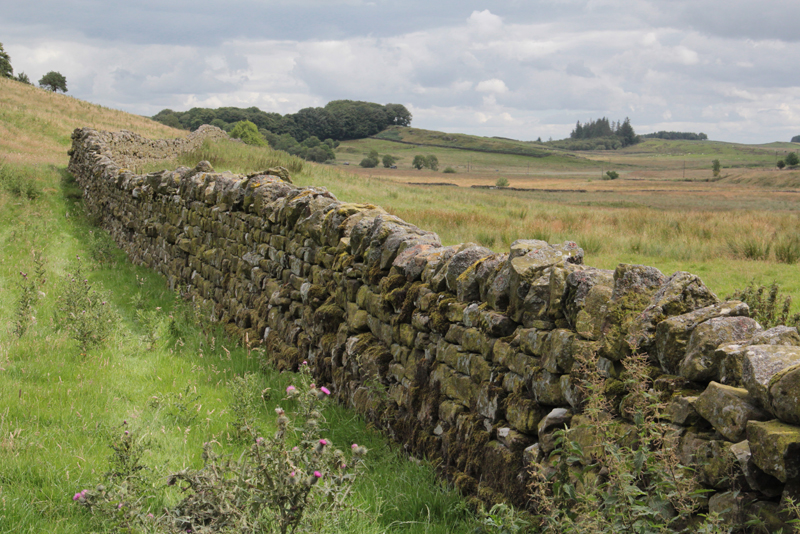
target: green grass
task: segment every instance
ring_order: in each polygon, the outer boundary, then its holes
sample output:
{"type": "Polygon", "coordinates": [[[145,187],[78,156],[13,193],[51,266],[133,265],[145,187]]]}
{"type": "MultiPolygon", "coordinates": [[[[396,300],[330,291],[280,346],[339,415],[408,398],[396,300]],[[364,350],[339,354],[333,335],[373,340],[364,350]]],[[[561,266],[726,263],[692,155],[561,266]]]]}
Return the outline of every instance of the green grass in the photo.
{"type": "MultiPolygon", "coordinates": [[[[144,463],[158,469],[153,507],[174,504],[181,496],[163,487],[167,473],[188,467],[201,467],[202,443],[217,439],[227,452],[235,453],[243,447],[232,436],[228,380],[246,372],[259,372],[259,352],[243,348],[214,329],[205,336],[190,323],[183,323],[178,337],[165,331],[171,314],[179,319],[183,309],[160,276],[127,263],[119,250],[114,251],[111,263],[99,264],[91,259],[99,230],[90,226],[84,216],[77,186],[66,179],[63,168],[40,166],[36,173],[44,194],[33,200],[0,189],[0,531],[20,533],[68,533],[106,531],[103,523],[72,502],[74,492],[97,484],[108,467],[110,437],[121,431],[122,422],[151,442],[144,463]],[[112,291],[111,304],[122,318],[107,344],[84,355],[60,325],[55,314],[61,279],[73,269],[76,255],[82,257],[91,284],[112,291]],[[33,308],[36,321],[20,339],[12,333],[21,272],[35,273],[32,251],[40,252],[45,259],[44,281],[37,281],[38,299],[33,308]],[[173,396],[188,391],[200,397],[186,406],[197,416],[190,422],[152,405],[153,397],[173,396]],[[139,309],[152,314],[161,334],[152,348],[139,309]]],[[[337,405],[326,409],[332,442],[343,447],[354,441],[368,446],[367,470],[358,484],[353,504],[363,511],[343,532],[407,532],[424,533],[473,532],[478,522],[458,494],[439,483],[430,465],[409,461],[388,441],[351,412],[337,405]]],[[[262,373],[260,386],[274,392],[261,413],[265,425],[269,426],[286,386],[292,381],[292,374],[262,373]]]]}

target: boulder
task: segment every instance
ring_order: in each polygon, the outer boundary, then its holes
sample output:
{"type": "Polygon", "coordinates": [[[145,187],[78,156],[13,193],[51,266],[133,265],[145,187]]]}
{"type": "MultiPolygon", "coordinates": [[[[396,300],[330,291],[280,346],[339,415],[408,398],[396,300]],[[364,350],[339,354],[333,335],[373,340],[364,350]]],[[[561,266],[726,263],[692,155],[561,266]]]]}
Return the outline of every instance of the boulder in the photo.
{"type": "Polygon", "coordinates": [[[781,482],[774,477],[766,473],[753,462],[749,441],[745,440],[731,446],[730,451],[734,454],[746,482],[750,489],[761,493],[768,497],[776,497],[781,494],[783,487],[781,482]]]}
{"type": "Polygon", "coordinates": [[[747,436],[754,463],[765,472],[783,482],[800,477],[800,428],[775,420],[763,422],[759,421],[751,421],[747,423],[747,436]]]}
{"type": "Polygon", "coordinates": [[[723,343],[739,342],[748,339],[763,329],[754,319],[738,316],[740,317],[717,317],[701,323],[693,330],[686,348],[686,353],[679,366],[679,374],[693,381],[700,381],[715,380],[719,378],[720,361],[716,357],[716,348],[723,343]]]}
{"type": "Polygon", "coordinates": [[[614,287],[601,330],[601,334],[603,342],[603,355],[607,358],[615,361],[619,361],[631,353],[631,348],[627,343],[628,331],[634,318],[643,311],[648,304],[652,296],[665,282],[665,276],[656,268],[641,265],[620,264],[614,272],[614,287]]]}
{"type": "Polygon", "coordinates": [[[771,418],[770,414],[755,405],[747,390],[723,385],[712,381],[705,390],[697,399],[694,406],[698,414],[706,420],[723,436],[728,440],[734,442],[738,442],[745,438],[748,420],[756,420],[763,421],[771,418]]]}
{"type": "Polygon", "coordinates": [[[670,373],[676,373],[682,360],[684,359],[686,348],[692,333],[699,324],[718,317],[736,317],[749,315],[749,306],[739,301],[730,301],[698,309],[688,313],[668,318],[657,324],[653,348],[655,355],[664,371],[670,373]]]}
{"type": "MultiPolygon", "coordinates": [[[[466,271],[478,261],[486,257],[494,254],[490,249],[469,243],[462,246],[458,252],[448,261],[444,271],[444,275],[447,287],[449,291],[456,293],[458,289],[458,278],[466,271]]],[[[463,285],[465,294],[469,292],[469,281],[464,281],[463,285]]],[[[477,280],[474,280],[474,291],[477,296],[478,290],[477,280]]]]}
{"type": "Polygon", "coordinates": [[[642,352],[649,352],[655,340],[656,327],[660,322],[669,317],[685,314],[699,308],[710,306],[719,303],[717,296],[707,288],[698,276],[682,271],[678,271],[669,277],[664,284],[652,297],[648,306],[633,321],[628,331],[628,343],[642,352]]]}
{"type": "Polygon", "coordinates": [[[800,362],[796,365],[785,368],[778,372],[770,379],[769,386],[769,408],[776,417],[782,421],[791,424],[800,425],[800,362]]]}
{"type": "Polygon", "coordinates": [[[769,409],[770,405],[769,393],[770,381],[779,371],[800,364],[800,347],[776,345],[753,345],[746,348],[742,361],[742,384],[763,407],[769,409]]]}
{"type": "Polygon", "coordinates": [[[753,337],[746,345],[783,345],[800,346],[800,336],[796,327],[790,327],[781,325],[765,330],[753,336],[753,337]]]}
{"type": "Polygon", "coordinates": [[[594,340],[598,339],[609,301],[613,292],[613,271],[593,268],[585,268],[568,274],[565,281],[564,293],[561,302],[562,311],[569,324],[584,338],[594,340]]]}

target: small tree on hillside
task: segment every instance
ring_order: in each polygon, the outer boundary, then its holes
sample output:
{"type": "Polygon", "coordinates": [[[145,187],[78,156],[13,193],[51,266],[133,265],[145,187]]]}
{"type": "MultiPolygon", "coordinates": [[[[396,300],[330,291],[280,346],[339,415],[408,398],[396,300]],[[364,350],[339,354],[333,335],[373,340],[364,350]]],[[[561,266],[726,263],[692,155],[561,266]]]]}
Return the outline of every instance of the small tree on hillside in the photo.
{"type": "Polygon", "coordinates": [[[4,51],[2,43],[0,43],[0,77],[6,77],[10,78],[13,77],[13,70],[8,53],[4,51]]]}
{"type": "Polygon", "coordinates": [[[54,71],[50,71],[41,78],[38,83],[40,87],[56,92],[58,91],[67,92],[67,85],[66,78],[58,72],[54,71]]]}
{"type": "Polygon", "coordinates": [[[721,168],[721,164],[719,160],[715,158],[712,162],[712,169],[713,175],[714,177],[718,177],[720,173],[721,168]]]}
{"type": "Polygon", "coordinates": [[[396,163],[397,159],[393,156],[387,154],[383,156],[382,161],[383,165],[385,168],[389,168],[396,163]]]}
{"type": "Polygon", "coordinates": [[[779,169],[783,169],[786,165],[787,164],[783,161],[785,160],[778,160],[776,164],[777,168],[779,169]]]}
{"type": "Polygon", "coordinates": [[[427,161],[425,157],[421,155],[416,155],[412,161],[412,165],[415,169],[420,170],[425,167],[427,166],[427,161]]]}
{"type": "Polygon", "coordinates": [[[235,123],[229,134],[231,137],[239,139],[246,144],[257,146],[266,146],[267,142],[258,130],[257,126],[253,123],[249,121],[240,121],[235,123]]]}
{"type": "Polygon", "coordinates": [[[793,152],[789,152],[784,159],[785,163],[789,166],[795,166],[799,164],[800,164],[800,159],[797,154],[798,153],[793,152]]]}
{"type": "Polygon", "coordinates": [[[14,78],[18,81],[32,86],[32,82],[31,82],[29,77],[28,76],[25,72],[21,72],[14,78]]]}
{"type": "Polygon", "coordinates": [[[431,170],[436,171],[438,170],[439,162],[438,163],[438,158],[434,155],[429,155],[426,159],[427,165],[431,170]]]}

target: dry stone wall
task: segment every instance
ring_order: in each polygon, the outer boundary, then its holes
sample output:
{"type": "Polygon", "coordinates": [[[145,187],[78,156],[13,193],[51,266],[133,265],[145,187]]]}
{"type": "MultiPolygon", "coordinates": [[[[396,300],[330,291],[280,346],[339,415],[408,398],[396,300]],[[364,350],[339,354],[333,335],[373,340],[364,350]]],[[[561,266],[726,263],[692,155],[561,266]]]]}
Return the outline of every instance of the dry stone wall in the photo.
{"type": "MultiPolygon", "coordinates": [[[[506,499],[524,507],[529,463],[541,461],[554,447],[553,431],[564,426],[581,427],[583,394],[578,363],[603,377],[605,394],[617,408],[626,406],[623,361],[634,352],[648,354],[656,391],[667,404],[665,416],[680,436],[677,457],[696,468],[697,480],[711,491],[710,508],[721,512],[744,496],[754,510],[775,510],[782,496],[796,496],[800,479],[800,355],[800,337],[793,327],[761,328],[741,301],[720,301],[695,274],[679,272],[666,276],[653,267],[621,264],[613,272],[583,265],[583,251],[574,243],[552,244],[535,240],[519,240],[501,255],[472,243],[443,247],[438,237],[371,205],[341,202],[324,188],[296,188],[282,168],[246,176],[215,172],[203,161],[196,167],[137,176],[123,166],[126,157],[159,157],[179,149],[179,143],[147,141],[131,133],[113,134],[82,129],[74,131],[70,169],[84,189],[85,202],[135,263],[149,266],[213,304],[218,318],[235,334],[265,343],[268,364],[294,370],[304,359],[339,398],[392,435],[411,454],[438,460],[443,472],[459,488],[486,501],[506,499]]],[[[591,444],[592,428],[583,433],[591,444]]]]}

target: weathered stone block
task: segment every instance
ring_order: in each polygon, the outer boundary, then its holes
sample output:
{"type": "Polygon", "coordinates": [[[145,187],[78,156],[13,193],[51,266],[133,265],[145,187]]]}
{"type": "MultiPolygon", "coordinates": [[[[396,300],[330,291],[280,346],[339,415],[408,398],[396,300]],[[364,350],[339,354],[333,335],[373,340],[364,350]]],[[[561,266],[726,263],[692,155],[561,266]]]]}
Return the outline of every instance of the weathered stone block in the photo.
{"type": "Polygon", "coordinates": [[[747,423],[747,436],[754,463],[765,472],[775,477],[782,482],[796,478],[800,475],[800,428],[786,424],[776,420],[763,422],[759,421],[751,421],[747,423]]]}
{"type": "Polygon", "coordinates": [[[699,396],[694,404],[697,413],[705,419],[721,434],[730,441],[738,442],[745,438],[747,422],[751,420],[765,421],[771,418],[770,414],[756,406],[746,389],[727,386],[712,381],[703,393],[699,396]]]}
{"type": "Polygon", "coordinates": [[[720,345],[744,341],[762,330],[761,326],[754,320],[748,317],[720,317],[711,319],[700,324],[693,330],[686,348],[686,353],[679,366],[679,374],[693,381],[715,380],[719,378],[719,370],[721,362],[717,358],[716,348],[720,345]]]}
{"type": "Polygon", "coordinates": [[[800,347],[775,345],[754,345],[748,347],[743,355],[742,366],[742,384],[762,406],[769,409],[770,405],[769,392],[770,380],[781,370],[800,364],[800,347]]]}

